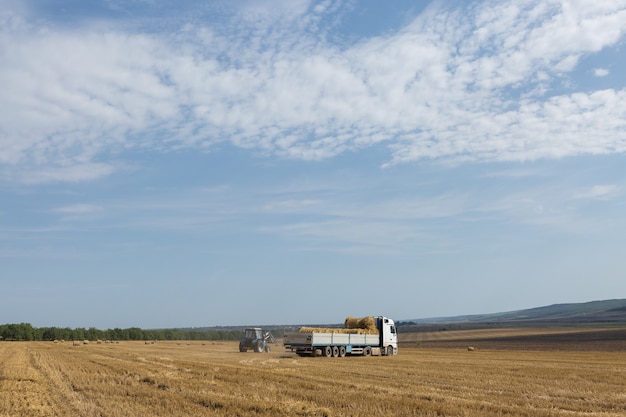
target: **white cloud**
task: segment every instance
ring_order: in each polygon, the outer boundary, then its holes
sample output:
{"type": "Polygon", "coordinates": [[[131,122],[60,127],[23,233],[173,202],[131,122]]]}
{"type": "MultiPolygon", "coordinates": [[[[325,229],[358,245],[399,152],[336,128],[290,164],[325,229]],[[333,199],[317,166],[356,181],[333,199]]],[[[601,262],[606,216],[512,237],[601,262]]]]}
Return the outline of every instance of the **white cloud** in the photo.
{"type": "Polygon", "coordinates": [[[6,179],[29,182],[89,180],[112,173],[119,164],[104,160],[125,150],[139,147],[166,151],[182,147],[207,148],[226,140],[242,147],[295,158],[321,159],[381,142],[389,143],[391,165],[430,157],[455,161],[517,161],[626,151],[626,90],[571,92],[550,96],[551,86],[575,68],[581,57],[620,42],[626,29],[626,5],[618,2],[473,2],[461,10],[432,9],[395,34],[363,40],[351,46],[329,44],[318,23],[335,12],[336,4],[303,2],[250,3],[235,29],[190,24],[177,33],[141,34],[100,27],[78,33],[53,28],[29,26],[15,14],[0,21],[0,82],[4,87],[0,102],[0,175],[6,179]],[[270,14],[278,10],[281,20],[252,17],[270,14]]]}
{"type": "Polygon", "coordinates": [[[292,18],[300,16],[305,13],[311,2],[310,0],[244,0],[240,5],[242,15],[247,19],[254,20],[258,20],[260,14],[268,18],[275,19],[277,15],[281,17],[292,18]]]}
{"type": "Polygon", "coordinates": [[[575,196],[576,199],[591,199],[606,200],[615,198],[620,189],[617,185],[611,184],[607,184],[605,185],[596,185],[584,190],[578,192],[575,196]]]}
{"type": "Polygon", "coordinates": [[[595,69],[594,70],[594,75],[597,77],[606,77],[608,74],[609,76],[609,70],[605,68],[597,68],[595,69]]]}
{"type": "Polygon", "coordinates": [[[74,205],[66,206],[57,208],[57,209],[53,210],[58,213],[69,214],[88,214],[101,211],[102,207],[96,205],[88,204],[76,204],[74,205]]]}
{"type": "Polygon", "coordinates": [[[15,169],[13,165],[8,167],[10,168],[0,172],[2,179],[6,181],[15,182],[26,184],[39,184],[53,182],[81,182],[95,180],[109,175],[118,170],[119,167],[113,165],[101,163],[90,163],[85,163],[69,164],[68,166],[50,165],[36,165],[33,167],[15,169]]]}

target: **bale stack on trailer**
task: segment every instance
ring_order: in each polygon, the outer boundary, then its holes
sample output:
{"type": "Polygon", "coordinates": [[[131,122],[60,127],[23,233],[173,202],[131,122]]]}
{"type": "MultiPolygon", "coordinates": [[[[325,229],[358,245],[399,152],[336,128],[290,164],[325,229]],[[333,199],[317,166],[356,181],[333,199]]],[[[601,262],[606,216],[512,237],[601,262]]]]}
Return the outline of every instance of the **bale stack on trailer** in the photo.
{"type": "Polygon", "coordinates": [[[377,329],[375,320],[373,316],[368,316],[361,318],[357,318],[349,316],[344,320],[344,328],[330,328],[308,327],[304,326],[299,329],[299,333],[330,333],[353,334],[378,334],[379,330],[377,329]]]}

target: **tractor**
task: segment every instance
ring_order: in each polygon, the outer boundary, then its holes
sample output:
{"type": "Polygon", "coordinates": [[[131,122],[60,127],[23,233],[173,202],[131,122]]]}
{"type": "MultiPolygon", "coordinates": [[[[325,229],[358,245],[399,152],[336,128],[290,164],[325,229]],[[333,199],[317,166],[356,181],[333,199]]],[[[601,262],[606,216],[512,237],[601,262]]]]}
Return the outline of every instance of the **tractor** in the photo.
{"type": "Polygon", "coordinates": [[[275,339],[270,332],[265,332],[260,328],[247,328],[244,332],[244,336],[240,339],[239,348],[240,352],[245,352],[249,349],[253,349],[253,351],[259,353],[266,352],[270,352],[270,343],[275,343],[275,339]]]}

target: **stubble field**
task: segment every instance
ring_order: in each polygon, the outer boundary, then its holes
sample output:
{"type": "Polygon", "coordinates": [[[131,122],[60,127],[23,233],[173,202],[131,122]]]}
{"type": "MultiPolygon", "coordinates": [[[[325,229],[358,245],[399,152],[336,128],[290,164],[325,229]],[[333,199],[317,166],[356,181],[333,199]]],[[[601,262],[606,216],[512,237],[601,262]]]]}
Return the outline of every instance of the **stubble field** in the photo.
{"type": "Polygon", "coordinates": [[[270,354],[240,353],[236,343],[186,342],[157,342],[153,344],[138,342],[103,343],[73,346],[71,342],[1,342],[0,347],[0,416],[144,417],[153,416],[516,416],[626,416],[626,354],[622,351],[513,350],[404,347],[393,357],[300,358],[276,345],[270,354]]]}

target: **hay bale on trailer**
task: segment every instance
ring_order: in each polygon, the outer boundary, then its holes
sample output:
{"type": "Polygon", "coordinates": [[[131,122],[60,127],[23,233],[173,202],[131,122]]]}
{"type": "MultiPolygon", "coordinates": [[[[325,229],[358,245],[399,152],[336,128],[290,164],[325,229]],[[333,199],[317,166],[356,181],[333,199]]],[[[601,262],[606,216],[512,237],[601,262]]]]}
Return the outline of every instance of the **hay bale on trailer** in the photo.
{"type": "Polygon", "coordinates": [[[373,316],[369,316],[362,318],[355,318],[350,316],[345,319],[344,328],[330,328],[304,327],[299,328],[299,333],[331,333],[354,334],[378,334],[378,331],[375,320],[373,316]]]}
{"type": "Polygon", "coordinates": [[[299,328],[299,333],[331,333],[354,334],[360,334],[359,332],[363,329],[356,329],[334,328],[328,328],[306,327],[307,326],[299,328]]]}
{"type": "Polygon", "coordinates": [[[368,316],[361,318],[357,318],[349,316],[345,319],[344,326],[347,329],[360,329],[377,332],[376,324],[373,316],[368,316]]]}

